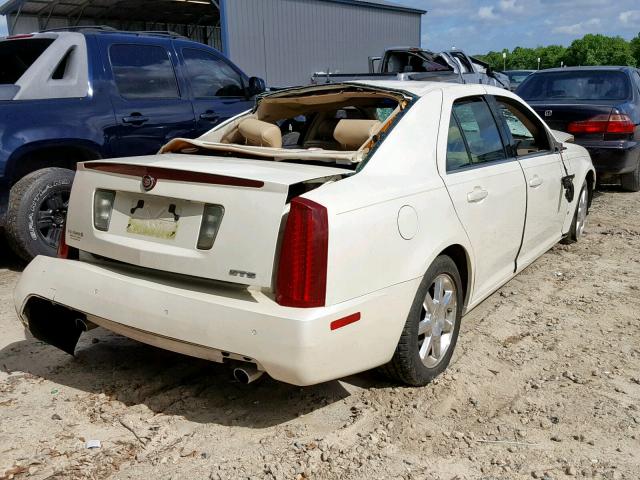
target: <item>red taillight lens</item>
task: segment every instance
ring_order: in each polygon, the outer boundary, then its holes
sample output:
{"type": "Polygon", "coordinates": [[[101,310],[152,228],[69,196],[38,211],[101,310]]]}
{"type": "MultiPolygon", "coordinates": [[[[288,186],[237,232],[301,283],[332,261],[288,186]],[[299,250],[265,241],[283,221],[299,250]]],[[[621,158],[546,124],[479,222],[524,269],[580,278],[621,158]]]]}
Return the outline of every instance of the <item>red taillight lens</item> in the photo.
{"type": "Polygon", "coordinates": [[[607,133],[624,134],[630,134],[634,133],[635,126],[629,116],[623,114],[613,113],[609,119],[607,127],[607,133]]]}
{"type": "Polygon", "coordinates": [[[582,121],[576,121],[569,123],[567,129],[568,133],[575,134],[629,134],[634,133],[635,127],[629,116],[615,112],[610,115],[604,114],[596,116],[588,120],[582,121]]]}
{"type": "Polygon", "coordinates": [[[293,307],[316,307],[325,305],[327,270],[328,236],[328,220],[326,208],[308,199],[297,197],[292,200],[286,226],[281,250],[278,270],[276,299],[279,305],[293,307]]]}
{"type": "Polygon", "coordinates": [[[79,257],[79,253],[78,249],[69,246],[66,242],[66,226],[63,225],[61,234],[58,246],[57,257],[63,259],[77,260],[79,257]]]}
{"type": "Polygon", "coordinates": [[[582,121],[575,121],[568,124],[567,132],[573,134],[592,134],[605,133],[609,119],[609,115],[605,114],[601,115],[598,115],[588,120],[582,121]]]}

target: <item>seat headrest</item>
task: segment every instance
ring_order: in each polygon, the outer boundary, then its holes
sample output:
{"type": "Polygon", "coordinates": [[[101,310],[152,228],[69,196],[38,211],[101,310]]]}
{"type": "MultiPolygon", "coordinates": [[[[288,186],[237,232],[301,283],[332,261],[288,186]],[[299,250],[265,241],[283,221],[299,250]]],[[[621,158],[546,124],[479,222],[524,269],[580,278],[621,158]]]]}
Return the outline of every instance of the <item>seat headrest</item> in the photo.
{"type": "Polygon", "coordinates": [[[343,150],[358,150],[365,142],[369,138],[380,128],[381,124],[378,120],[344,119],[341,119],[336,126],[333,134],[334,138],[341,146],[343,150]]]}
{"type": "Polygon", "coordinates": [[[274,124],[258,120],[253,118],[242,120],[238,125],[238,132],[244,137],[246,145],[256,146],[260,146],[278,148],[282,148],[282,135],[280,129],[274,124]]]}

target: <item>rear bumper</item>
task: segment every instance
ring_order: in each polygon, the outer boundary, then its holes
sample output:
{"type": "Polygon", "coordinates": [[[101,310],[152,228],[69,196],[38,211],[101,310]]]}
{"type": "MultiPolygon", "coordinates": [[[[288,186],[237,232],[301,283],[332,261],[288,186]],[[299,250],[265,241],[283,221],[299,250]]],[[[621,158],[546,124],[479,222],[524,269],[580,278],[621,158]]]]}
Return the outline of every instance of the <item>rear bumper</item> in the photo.
{"type": "MultiPolygon", "coordinates": [[[[30,327],[30,310],[25,308],[29,299],[37,297],[85,314],[88,320],[116,332],[159,347],[199,357],[222,361],[225,356],[237,359],[248,358],[276,379],[299,385],[315,384],[370,369],[386,363],[392,356],[420,279],[406,282],[336,305],[321,308],[301,309],[280,306],[269,296],[260,291],[219,286],[212,286],[212,282],[181,278],[122,265],[85,263],[39,256],[25,269],[13,295],[17,311],[25,326],[30,327]],[[330,330],[330,322],[360,311],[361,320],[336,330],[330,330]]],[[[47,315],[45,322],[57,322],[57,316],[47,315]]]]}
{"type": "Polygon", "coordinates": [[[592,142],[576,140],[576,143],[586,148],[590,154],[594,167],[599,174],[621,174],[634,171],[637,167],[640,160],[640,142],[630,141],[610,141],[592,142]]]}

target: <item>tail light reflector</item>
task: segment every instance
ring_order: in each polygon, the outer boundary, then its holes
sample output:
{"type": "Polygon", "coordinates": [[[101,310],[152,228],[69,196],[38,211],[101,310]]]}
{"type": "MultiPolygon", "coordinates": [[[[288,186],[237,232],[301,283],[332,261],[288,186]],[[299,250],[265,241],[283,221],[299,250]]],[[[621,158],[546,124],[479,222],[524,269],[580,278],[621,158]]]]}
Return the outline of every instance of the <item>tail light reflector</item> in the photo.
{"type": "Polygon", "coordinates": [[[276,300],[279,304],[284,306],[306,308],[324,306],[326,294],[328,239],[328,222],[327,211],[325,207],[305,198],[297,197],[292,200],[283,239],[278,268],[276,300]]]}
{"type": "Polygon", "coordinates": [[[70,247],[66,242],[66,225],[59,227],[62,229],[58,245],[57,257],[63,259],[78,260],[79,256],[79,250],[73,247],[70,247]]]}
{"type": "Polygon", "coordinates": [[[576,121],[569,123],[567,129],[568,133],[575,134],[630,134],[634,133],[635,126],[628,115],[615,112],[610,115],[606,114],[598,115],[590,119],[582,121],[576,121]]]}
{"type": "Polygon", "coordinates": [[[94,193],[94,226],[97,230],[104,231],[108,231],[110,223],[116,193],[115,191],[98,189],[94,193]]]}

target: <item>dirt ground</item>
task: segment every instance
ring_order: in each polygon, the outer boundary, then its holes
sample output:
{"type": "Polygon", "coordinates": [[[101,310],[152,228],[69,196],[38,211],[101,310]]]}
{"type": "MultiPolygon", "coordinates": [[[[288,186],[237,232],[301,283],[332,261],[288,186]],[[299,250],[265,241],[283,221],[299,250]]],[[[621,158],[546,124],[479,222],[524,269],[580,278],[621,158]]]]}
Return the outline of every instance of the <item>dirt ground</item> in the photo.
{"type": "Polygon", "coordinates": [[[247,386],[233,382],[228,368],[149,347],[98,329],[83,336],[75,359],[24,334],[13,309],[12,291],[21,267],[12,257],[1,261],[0,277],[0,478],[199,479],[470,479],[579,478],[640,479],[640,195],[612,190],[596,194],[585,238],[577,245],[555,247],[464,318],[458,347],[449,371],[425,388],[398,388],[373,371],[304,389],[265,378],[247,386]],[[87,449],[88,440],[100,440],[100,448],[87,449]]]}

